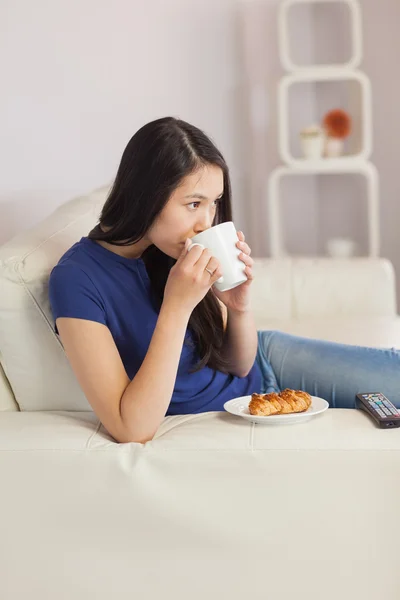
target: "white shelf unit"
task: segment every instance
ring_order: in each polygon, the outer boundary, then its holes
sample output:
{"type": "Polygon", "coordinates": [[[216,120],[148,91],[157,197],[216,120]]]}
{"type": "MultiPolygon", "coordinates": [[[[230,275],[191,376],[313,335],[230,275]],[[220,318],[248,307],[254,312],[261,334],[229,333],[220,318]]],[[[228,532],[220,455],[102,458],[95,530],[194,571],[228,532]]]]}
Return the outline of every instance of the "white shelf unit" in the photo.
{"type": "MultiPolygon", "coordinates": [[[[339,81],[351,81],[359,83],[361,90],[361,115],[362,129],[361,134],[362,146],[359,152],[349,156],[343,156],[339,160],[344,161],[362,158],[366,160],[370,157],[372,150],[372,113],[371,86],[369,78],[363,73],[357,70],[350,70],[342,68],[328,68],[323,71],[316,69],[301,70],[301,71],[282,77],[278,85],[278,133],[279,153],[282,161],[295,167],[302,168],[304,160],[295,158],[290,151],[289,140],[290,129],[289,124],[289,91],[291,87],[297,84],[307,82],[311,83],[339,81]]],[[[322,159],[326,161],[332,159],[322,159]]]]}
{"type": "Polygon", "coordinates": [[[324,70],[327,68],[343,68],[352,69],[356,68],[360,65],[362,58],[362,27],[360,6],[356,0],[284,0],[280,6],[278,22],[279,48],[280,59],[283,66],[289,72],[294,71],[298,72],[302,70],[306,70],[310,67],[296,64],[291,56],[290,45],[290,34],[289,30],[290,10],[297,5],[306,4],[331,4],[340,2],[348,7],[351,21],[351,32],[352,50],[351,55],[348,61],[343,63],[314,65],[315,69],[324,70]]]}
{"type": "Polygon", "coordinates": [[[379,205],[379,181],[377,169],[369,160],[372,150],[372,117],[371,86],[369,78],[357,68],[362,60],[362,35],[360,6],[358,0],[283,0],[279,12],[279,20],[278,27],[280,56],[283,67],[290,73],[282,77],[278,85],[278,143],[280,156],[285,165],[277,168],[270,174],[267,189],[267,205],[269,232],[270,253],[272,257],[282,257],[287,255],[283,241],[283,226],[281,214],[280,184],[283,177],[306,175],[355,173],[364,176],[367,184],[366,205],[368,220],[368,256],[375,257],[379,256],[380,246],[379,205]],[[290,133],[288,96],[290,87],[297,83],[322,81],[358,81],[361,91],[361,103],[362,143],[359,152],[335,158],[322,158],[318,160],[300,159],[292,155],[289,144],[290,133]],[[288,17],[290,11],[296,4],[347,4],[351,18],[352,53],[347,63],[339,64],[313,64],[305,66],[296,65],[290,55],[290,37],[288,17]]]}
{"type": "Polygon", "coordinates": [[[378,181],[378,174],[376,168],[371,162],[360,160],[339,161],[334,165],[332,160],[326,160],[317,162],[309,161],[300,169],[296,169],[290,166],[282,166],[275,169],[270,176],[268,184],[268,200],[267,204],[268,212],[270,252],[272,257],[281,258],[287,255],[283,241],[283,225],[281,215],[281,208],[280,185],[282,178],[290,176],[342,173],[359,174],[366,178],[367,187],[366,204],[368,219],[368,256],[373,257],[379,256],[380,242],[378,181]]]}

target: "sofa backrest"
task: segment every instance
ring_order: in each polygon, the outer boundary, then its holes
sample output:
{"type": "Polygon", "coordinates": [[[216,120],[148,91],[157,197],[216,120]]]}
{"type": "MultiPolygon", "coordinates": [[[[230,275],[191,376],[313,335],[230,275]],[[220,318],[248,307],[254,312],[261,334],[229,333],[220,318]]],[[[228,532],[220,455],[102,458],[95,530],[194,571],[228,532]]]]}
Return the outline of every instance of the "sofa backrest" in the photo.
{"type": "Polygon", "coordinates": [[[381,258],[355,257],[348,259],[336,259],[325,257],[295,257],[278,259],[257,259],[253,269],[255,278],[252,285],[253,299],[253,311],[256,323],[260,324],[282,318],[292,320],[352,317],[393,317],[397,315],[396,286],[394,267],[389,260],[381,258]]]}

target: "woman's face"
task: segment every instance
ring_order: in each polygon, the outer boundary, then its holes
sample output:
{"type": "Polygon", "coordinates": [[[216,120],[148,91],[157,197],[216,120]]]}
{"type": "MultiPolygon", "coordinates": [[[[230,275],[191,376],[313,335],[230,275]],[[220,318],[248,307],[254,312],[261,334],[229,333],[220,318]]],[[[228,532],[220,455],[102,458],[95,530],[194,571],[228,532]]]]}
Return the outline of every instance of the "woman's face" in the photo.
{"type": "Polygon", "coordinates": [[[206,165],[184,178],[180,185],[171,195],[166,205],[148,232],[147,236],[149,241],[170,257],[177,259],[182,251],[186,238],[191,238],[212,226],[216,212],[216,209],[224,190],[223,185],[223,172],[219,167],[212,165],[206,165]]]}

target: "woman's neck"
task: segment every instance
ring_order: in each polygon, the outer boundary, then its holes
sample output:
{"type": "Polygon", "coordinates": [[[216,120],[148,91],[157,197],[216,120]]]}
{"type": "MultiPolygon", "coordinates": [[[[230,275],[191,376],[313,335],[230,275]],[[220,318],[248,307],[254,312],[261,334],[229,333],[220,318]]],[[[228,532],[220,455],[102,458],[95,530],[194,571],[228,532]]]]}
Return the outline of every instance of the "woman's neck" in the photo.
{"type": "Polygon", "coordinates": [[[137,243],[126,246],[121,246],[113,244],[100,240],[96,240],[97,243],[105,248],[110,251],[116,254],[125,258],[132,259],[137,259],[141,257],[144,251],[148,248],[150,244],[143,240],[137,243]]]}

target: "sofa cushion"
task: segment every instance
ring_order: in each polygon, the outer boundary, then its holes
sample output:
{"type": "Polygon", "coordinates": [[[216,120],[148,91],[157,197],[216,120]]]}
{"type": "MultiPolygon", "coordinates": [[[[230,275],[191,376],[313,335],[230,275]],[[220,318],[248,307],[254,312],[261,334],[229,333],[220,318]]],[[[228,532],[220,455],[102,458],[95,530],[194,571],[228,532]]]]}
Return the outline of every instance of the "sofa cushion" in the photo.
{"type": "Polygon", "coordinates": [[[393,266],[387,259],[377,258],[358,257],[347,259],[336,259],[324,257],[311,257],[305,258],[293,257],[272,259],[268,258],[256,259],[253,269],[254,279],[252,286],[252,309],[257,322],[273,319],[286,320],[290,319],[353,318],[397,317],[395,275],[393,266]]]}
{"type": "Polygon", "coordinates": [[[234,600],[294,599],[399,600],[397,575],[400,487],[397,475],[400,465],[400,439],[397,430],[379,430],[362,411],[334,409],[298,426],[272,427],[251,424],[224,412],[166,418],[155,439],[147,444],[115,444],[98,429],[93,415],[64,413],[8,413],[0,416],[1,509],[0,592],[1,600],[42,599],[71,600],[146,599],[202,600],[206,597],[234,600]]]}
{"type": "Polygon", "coordinates": [[[330,317],[362,317],[395,316],[397,311],[396,304],[396,296],[395,275],[393,265],[386,259],[376,259],[365,257],[357,257],[349,259],[336,259],[320,257],[315,259],[305,258],[298,258],[293,260],[292,274],[293,298],[293,317],[299,319],[330,317]]]}
{"type": "MultiPolygon", "coordinates": [[[[18,411],[19,409],[18,404],[17,404],[9,382],[6,377],[3,369],[0,363],[0,411],[0,412],[11,411],[18,411]]],[[[1,363],[1,352],[0,354],[0,361],[1,363]]]]}
{"type": "Polygon", "coordinates": [[[254,279],[251,288],[251,307],[256,323],[260,322],[267,316],[271,319],[287,320],[291,318],[293,311],[292,280],[292,260],[288,258],[278,259],[259,258],[255,260],[253,267],[253,273],[254,279]]]}
{"type": "Polygon", "coordinates": [[[12,387],[15,398],[21,410],[90,410],[90,407],[73,374],[58,338],[54,332],[48,297],[48,282],[50,271],[67,249],[83,236],[87,234],[97,221],[109,189],[104,187],[87,196],[73,199],[60,207],[50,216],[32,229],[22,233],[0,248],[0,332],[2,363],[5,373],[12,387]]]}

